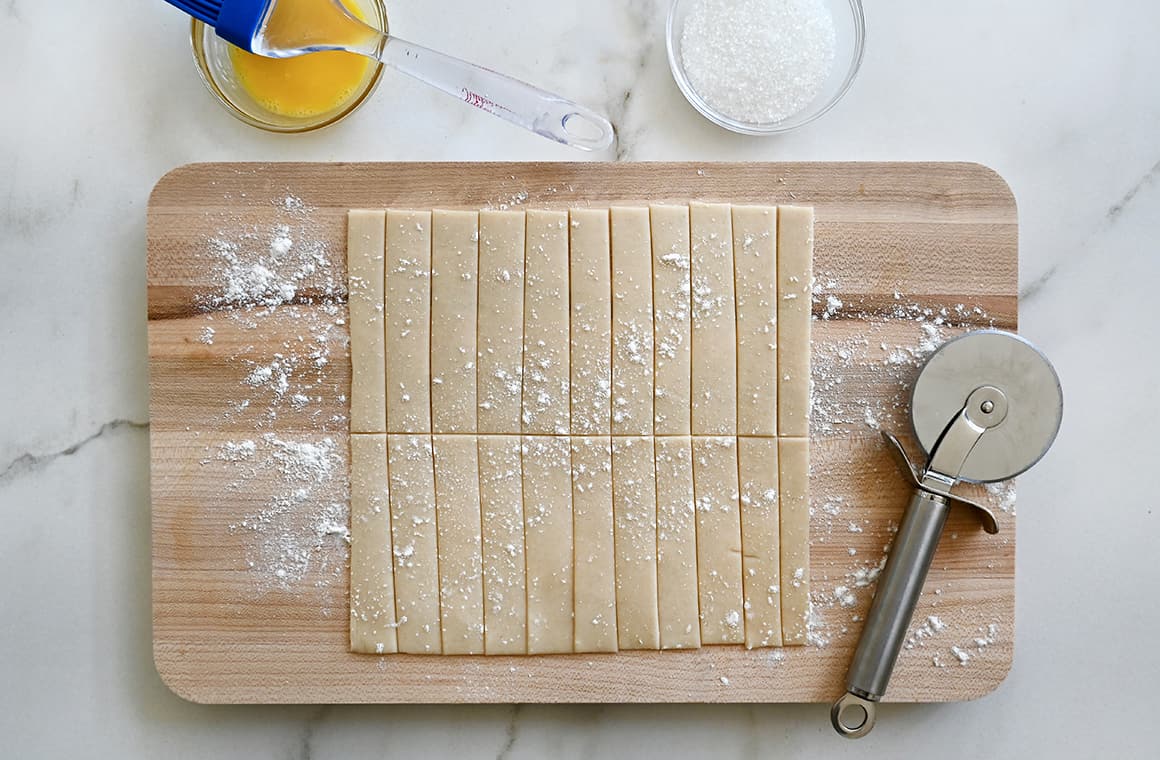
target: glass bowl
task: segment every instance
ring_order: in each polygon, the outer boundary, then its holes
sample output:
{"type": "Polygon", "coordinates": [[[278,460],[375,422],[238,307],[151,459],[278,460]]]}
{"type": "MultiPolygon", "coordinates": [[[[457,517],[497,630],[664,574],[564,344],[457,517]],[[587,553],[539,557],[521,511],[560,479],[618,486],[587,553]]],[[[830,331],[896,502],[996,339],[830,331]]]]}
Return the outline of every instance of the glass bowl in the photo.
{"type": "Polygon", "coordinates": [[[685,71],[681,49],[685,23],[690,7],[695,0],[674,0],[667,21],[667,48],[670,67],[675,81],[689,103],[708,120],[726,129],[739,133],[753,135],[768,135],[787,132],[813,122],[835,106],[847,91],[857,75],[864,54],[865,24],[861,0],[825,0],[833,16],[836,38],[834,63],[829,77],[813,100],[801,110],[781,120],[772,122],[757,122],[741,121],[724,114],[706,101],[693,87],[685,71]]]}
{"type": "MultiPolygon", "coordinates": [[[[383,65],[379,63],[368,67],[364,79],[351,97],[339,106],[329,111],[307,117],[288,116],[270,111],[254,100],[238,82],[229,54],[230,44],[218,37],[214,29],[195,19],[191,27],[191,40],[194,59],[203,82],[211,94],[229,113],[250,126],[277,133],[300,133],[316,130],[337,123],[358,109],[376,89],[382,76],[383,65]]],[[[384,0],[343,0],[343,2],[362,11],[369,23],[386,33],[388,25],[384,0]]]]}

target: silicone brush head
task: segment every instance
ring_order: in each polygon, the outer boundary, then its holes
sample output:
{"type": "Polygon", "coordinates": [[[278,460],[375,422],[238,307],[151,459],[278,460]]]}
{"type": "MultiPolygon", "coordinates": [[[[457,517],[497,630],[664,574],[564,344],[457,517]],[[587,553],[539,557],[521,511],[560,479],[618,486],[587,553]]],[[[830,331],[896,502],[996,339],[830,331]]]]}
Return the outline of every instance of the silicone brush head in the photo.
{"type": "Polygon", "coordinates": [[[276,0],[165,0],[172,5],[213,27],[219,36],[236,46],[252,52],[254,40],[266,16],[267,10],[276,0]]]}

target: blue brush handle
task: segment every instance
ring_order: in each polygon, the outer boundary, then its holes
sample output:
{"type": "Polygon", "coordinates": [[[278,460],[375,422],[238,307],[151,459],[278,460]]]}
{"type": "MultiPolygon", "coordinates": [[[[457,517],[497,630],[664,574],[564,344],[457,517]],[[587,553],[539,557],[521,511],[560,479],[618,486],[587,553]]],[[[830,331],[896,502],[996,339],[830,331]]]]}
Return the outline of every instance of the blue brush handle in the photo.
{"type": "Polygon", "coordinates": [[[213,27],[218,35],[230,43],[247,50],[252,50],[253,41],[266,14],[266,10],[276,0],[165,0],[170,4],[213,27]]]}

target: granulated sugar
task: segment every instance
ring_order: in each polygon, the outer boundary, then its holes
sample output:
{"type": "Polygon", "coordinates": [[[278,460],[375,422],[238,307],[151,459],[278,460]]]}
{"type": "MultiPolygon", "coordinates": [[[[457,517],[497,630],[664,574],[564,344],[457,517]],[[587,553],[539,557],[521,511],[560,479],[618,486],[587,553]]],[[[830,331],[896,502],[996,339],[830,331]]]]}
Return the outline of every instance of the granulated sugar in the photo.
{"type": "Polygon", "coordinates": [[[682,62],[692,88],[711,106],[725,115],[738,121],[763,124],[779,122],[803,110],[818,96],[829,77],[834,65],[836,42],[834,20],[827,3],[822,0],[692,0],[680,40],[682,62]]]}

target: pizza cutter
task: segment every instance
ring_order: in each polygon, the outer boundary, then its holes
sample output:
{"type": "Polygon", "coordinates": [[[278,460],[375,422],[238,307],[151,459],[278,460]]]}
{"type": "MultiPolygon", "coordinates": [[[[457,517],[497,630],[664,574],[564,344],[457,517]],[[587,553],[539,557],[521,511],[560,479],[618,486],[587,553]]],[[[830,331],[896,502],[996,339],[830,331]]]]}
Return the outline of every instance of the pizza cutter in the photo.
{"type": "Polygon", "coordinates": [[[1039,350],[1018,335],[996,330],[981,330],[948,341],[928,358],[914,385],[910,404],[914,433],[928,459],[921,469],[911,462],[897,438],[884,431],[883,437],[916,490],[894,539],[847,677],[847,692],[831,708],[831,720],[838,733],[853,739],[865,736],[875,725],[876,706],[885,693],[952,504],[973,508],[988,533],[998,533],[998,522],[989,508],[951,492],[958,482],[989,483],[1014,478],[1038,462],[1052,445],[1062,420],[1062,393],[1056,370],[1039,350]]]}

